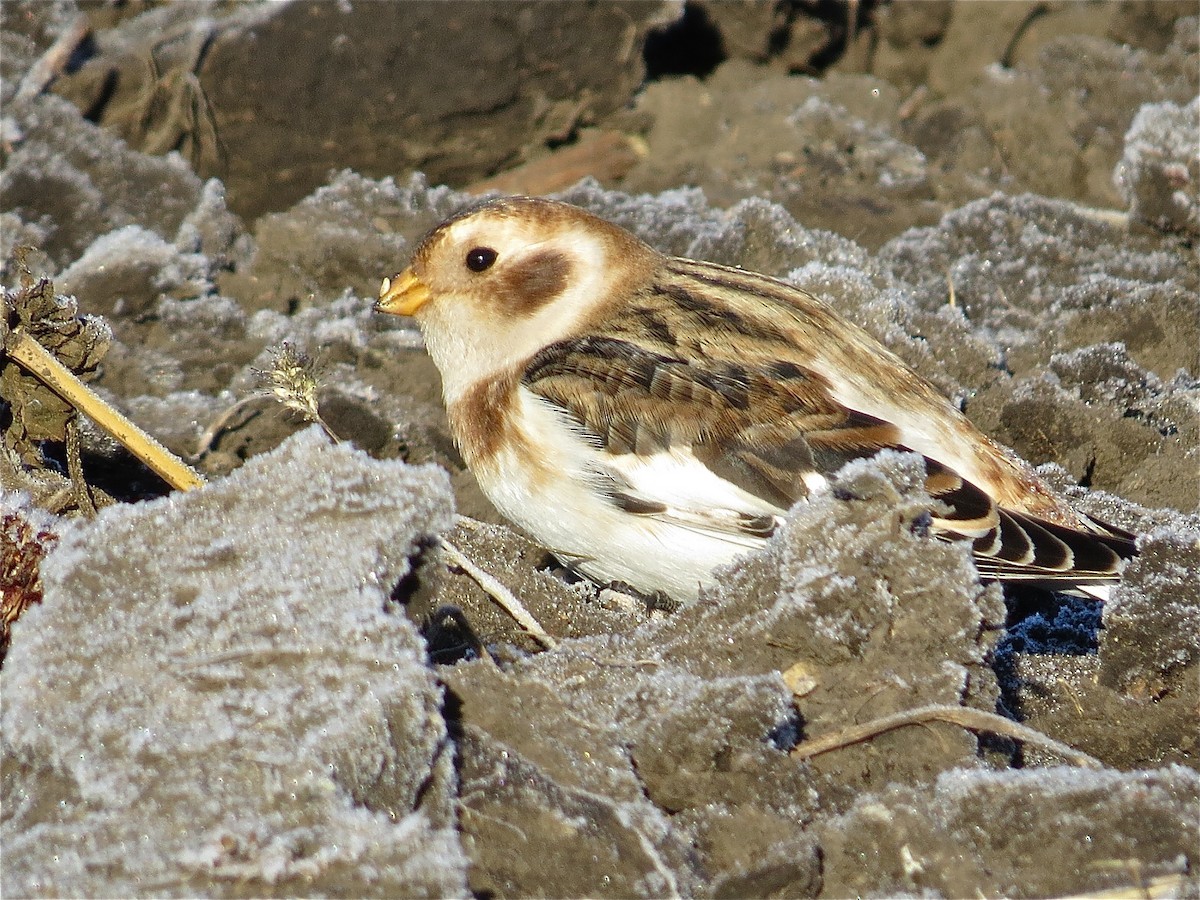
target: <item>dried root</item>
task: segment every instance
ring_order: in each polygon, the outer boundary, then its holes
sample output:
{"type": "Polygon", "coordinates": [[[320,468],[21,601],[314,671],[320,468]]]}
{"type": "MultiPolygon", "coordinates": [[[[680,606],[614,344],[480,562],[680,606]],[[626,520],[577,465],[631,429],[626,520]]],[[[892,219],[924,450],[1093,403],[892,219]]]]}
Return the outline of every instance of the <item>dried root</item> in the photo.
{"type": "Polygon", "coordinates": [[[996,714],[968,707],[944,705],[930,705],[902,712],[850,727],[803,742],[791,751],[792,756],[802,760],[869,740],[881,734],[902,727],[938,721],[956,725],[974,732],[987,732],[1010,738],[1050,752],[1076,765],[1091,768],[1102,768],[1103,764],[1091,756],[1053,739],[1027,726],[996,714]]]}

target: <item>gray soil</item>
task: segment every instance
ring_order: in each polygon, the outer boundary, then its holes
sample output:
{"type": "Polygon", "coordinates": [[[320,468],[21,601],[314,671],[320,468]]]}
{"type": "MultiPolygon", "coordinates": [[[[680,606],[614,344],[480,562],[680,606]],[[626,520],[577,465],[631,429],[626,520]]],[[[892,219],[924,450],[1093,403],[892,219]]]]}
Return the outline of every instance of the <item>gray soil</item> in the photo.
{"type": "Polygon", "coordinates": [[[1198,896],[1200,649],[1200,197],[1200,26],[1195,2],[907,3],[181,3],[6,0],[0,11],[0,269],[7,293],[2,338],[25,329],[210,481],[202,490],[175,493],[5,354],[0,360],[2,591],[38,599],[14,626],[0,677],[2,893],[6,896],[1056,896],[1120,889],[1133,896],[1198,896]],[[982,583],[963,548],[931,540],[923,527],[929,503],[914,459],[894,453],[843,470],[837,491],[798,506],[765,551],[738,561],[688,607],[579,579],[494,512],[460,459],[446,426],[437,374],[410,325],[370,310],[381,278],[399,271],[420,234],[482,192],[498,188],[559,196],[625,226],[665,252],[750,268],[796,282],[872,332],[1088,513],[1139,534],[1140,553],[1107,603],[982,583]],[[265,396],[263,374],[285,342],[315,360],[321,414],[339,443],[265,396]],[[441,541],[515,593],[557,643],[550,651],[516,625],[441,541]],[[944,712],[807,755],[808,743],[886,717],[936,706],[944,712]],[[1017,738],[976,718],[995,713],[1030,730],[1017,738]]]}

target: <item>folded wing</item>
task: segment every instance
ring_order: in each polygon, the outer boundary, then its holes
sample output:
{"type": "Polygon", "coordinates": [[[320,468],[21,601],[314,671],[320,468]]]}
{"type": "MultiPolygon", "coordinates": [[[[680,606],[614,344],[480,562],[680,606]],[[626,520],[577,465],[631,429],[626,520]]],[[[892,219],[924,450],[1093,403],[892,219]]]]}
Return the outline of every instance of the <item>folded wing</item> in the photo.
{"type": "MultiPolygon", "coordinates": [[[[522,386],[557,409],[599,453],[592,477],[596,490],[627,512],[710,533],[752,548],[767,539],[792,503],[828,488],[841,466],[887,448],[909,450],[895,424],[842,406],[821,374],[794,359],[761,360],[673,345],[660,328],[636,330],[626,321],[613,331],[552,344],[533,358],[522,376],[522,386]]],[[[999,507],[985,491],[925,454],[933,533],[945,540],[970,540],[980,573],[988,578],[1069,587],[1118,582],[1124,559],[1134,554],[1133,535],[1088,519],[1086,532],[1043,521],[1024,512],[999,507]]]]}

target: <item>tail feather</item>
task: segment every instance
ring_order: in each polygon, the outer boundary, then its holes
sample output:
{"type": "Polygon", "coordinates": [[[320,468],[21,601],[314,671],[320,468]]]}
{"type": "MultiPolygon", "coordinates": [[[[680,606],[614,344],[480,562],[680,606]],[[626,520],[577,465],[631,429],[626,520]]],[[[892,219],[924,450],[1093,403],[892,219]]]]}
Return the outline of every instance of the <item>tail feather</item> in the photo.
{"type": "Polygon", "coordinates": [[[1134,534],[1089,517],[1082,517],[1078,529],[1049,521],[1025,512],[997,506],[987,493],[941,464],[931,460],[927,462],[927,491],[943,506],[934,514],[933,531],[943,540],[969,540],[981,576],[1004,582],[1040,584],[1062,591],[1077,591],[1094,596],[1107,593],[1108,586],[1119,582],[1127,560],[1137,554],[1134,534]]]}

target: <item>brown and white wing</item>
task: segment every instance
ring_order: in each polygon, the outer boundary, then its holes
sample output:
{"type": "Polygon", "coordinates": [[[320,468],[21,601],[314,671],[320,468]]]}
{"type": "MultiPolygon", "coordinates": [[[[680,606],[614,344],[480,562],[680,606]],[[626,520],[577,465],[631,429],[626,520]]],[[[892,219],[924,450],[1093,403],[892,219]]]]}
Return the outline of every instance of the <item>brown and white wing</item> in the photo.
{"type": "MultiPolygon", "coordinates": [[[[888,448],[907,450],[896,425],[842,406],[820,374],[791,359],[707,355],[643,333],[634,339],[627,321],[619,329],[554,343],[532,358],[521,378],[521,386],[558,410],[600,454],[592,476],[595,488],[621,509],[757,546],[771,533],[792,503],[826,488],[843,464],[888,448]]],[[[1003,580],[1097,584],[1118,580],[1122,558],[1133,553],[1130,536],[1115,530],[1089,535],[997,507],[988,494],[941,463],[927,458],[927,489],[938,502],[932,529],[941,538],[971,540],[983,575],[1003,580]]]]}
{"type": "Polygon", "coordinates": [[[879,447],[878,422],[858,417],[832,402],[823,388],[797,367],[760,368],[728,361],[690,360],[616,338],[593,336],[560,342],[543,350],[528,364],[521,386],[565,412],[604,461],[596,483],[618,504],[632,512],[669,518],[701,528],[762,538],[770,534],[778,517],[852,457],[873,454],[879,447]]]}

